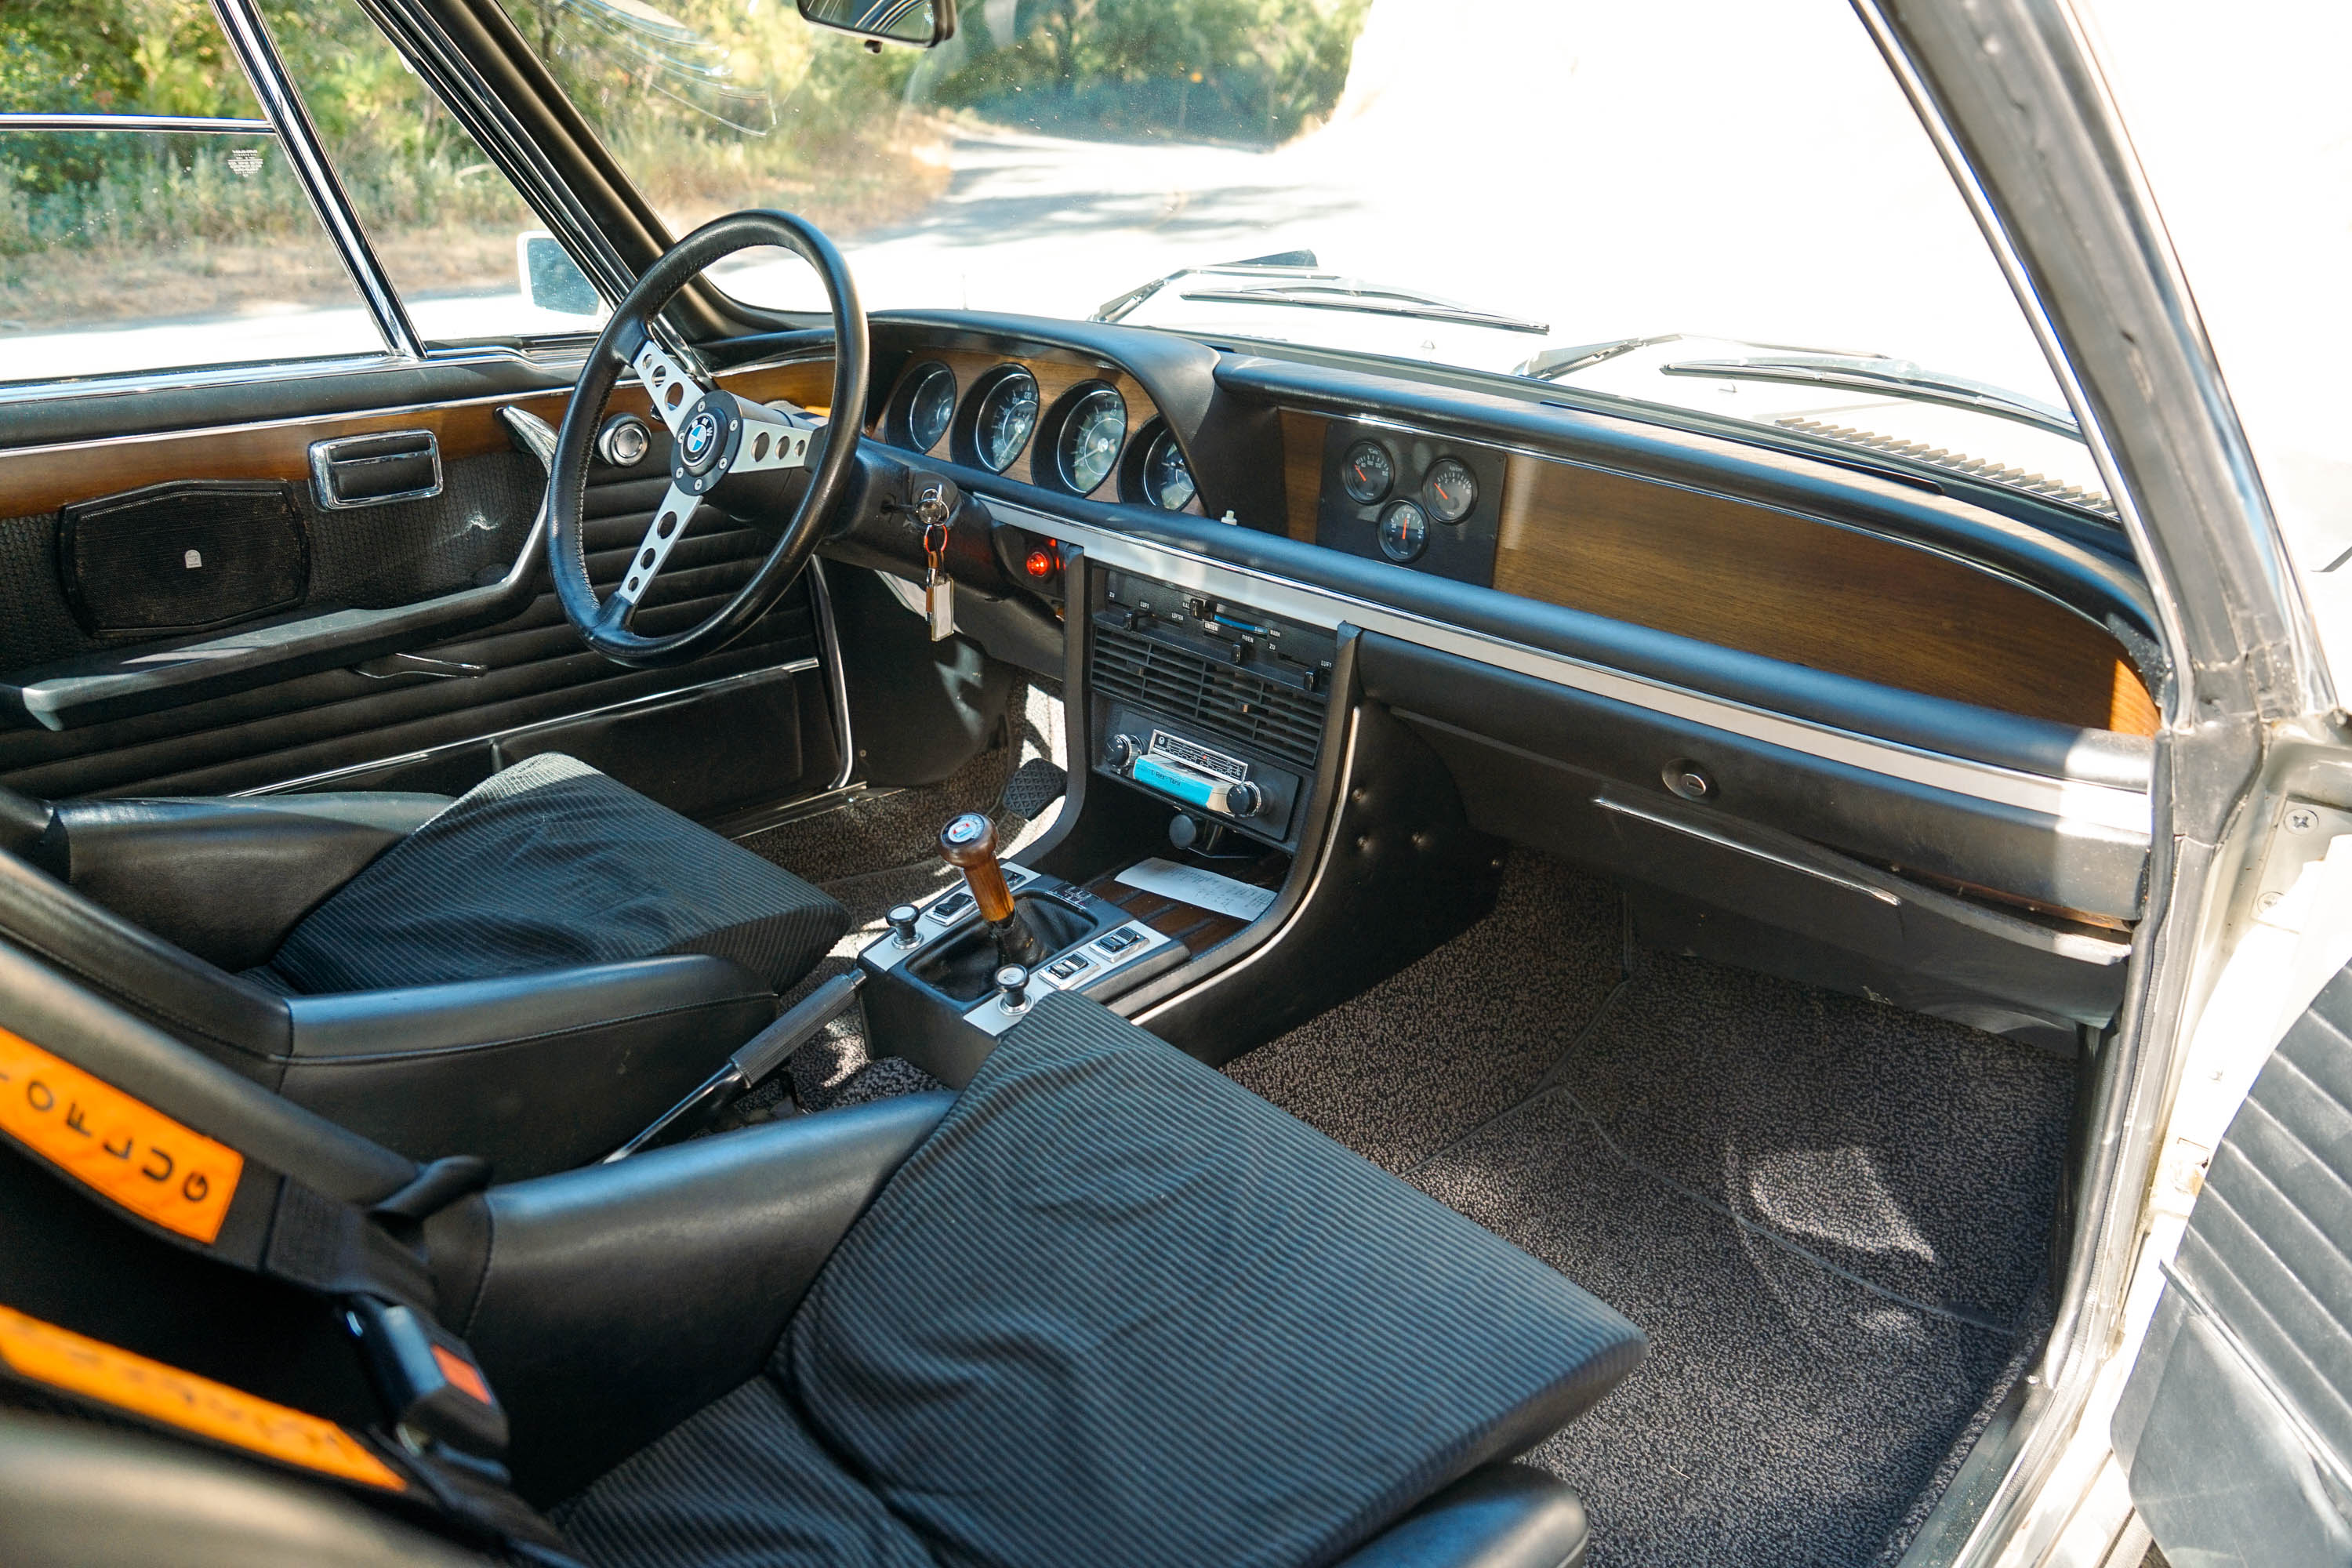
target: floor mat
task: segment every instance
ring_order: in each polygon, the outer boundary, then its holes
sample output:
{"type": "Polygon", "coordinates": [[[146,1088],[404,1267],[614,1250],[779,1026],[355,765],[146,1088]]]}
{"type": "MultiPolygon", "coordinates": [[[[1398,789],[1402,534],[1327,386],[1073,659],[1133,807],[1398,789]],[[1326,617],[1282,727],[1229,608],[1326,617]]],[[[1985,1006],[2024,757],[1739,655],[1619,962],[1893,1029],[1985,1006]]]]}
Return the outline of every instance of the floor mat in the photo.
{"type": "Polygon", "coordinates": [[[1869,1564],[1916,1528],[1921,1494],[1950,1473],[1954,1446],[2040,1326],[2028,1315],[2043,1264],[2072,1094],[2073,1067],[2024,1047],[1882,1005],[1656,952],[1639,952],[1623,980],[1612,895],[1554,862],[1515,855],[1496,915],[1370,993],[1229,1066],[1234,1077],[1548,1261],[1641,1323],[1654,1340],[1650,1363],[1532,1458],[1576,1484],[1592,1510],[1595,1565],[1869,1564]]]}

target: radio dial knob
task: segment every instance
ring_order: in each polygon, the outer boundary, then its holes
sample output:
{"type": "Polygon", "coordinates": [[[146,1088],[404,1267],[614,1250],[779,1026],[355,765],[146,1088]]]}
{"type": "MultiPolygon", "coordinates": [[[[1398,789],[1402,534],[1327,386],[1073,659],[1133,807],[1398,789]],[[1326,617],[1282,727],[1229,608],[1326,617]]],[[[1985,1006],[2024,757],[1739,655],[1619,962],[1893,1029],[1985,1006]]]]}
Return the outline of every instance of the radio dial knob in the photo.
{"type": "Polygon", "coordinates": [[[1130,768],[1139,753],[1139,749],[1133,738],[1123,733],[1116,733],[1109,738],[1105,748],[1105,763],[1112,772],[1123,773],[1130,768]]]}
{"type": "Polygon", "coordinates": [[[1255,816],[1263,805],[1262,793],[1255,784],[1244,781],[1233,784],[1228,787],[1225,797],[1228,813],[1235,817],[1248,817],[1255,816]]]}

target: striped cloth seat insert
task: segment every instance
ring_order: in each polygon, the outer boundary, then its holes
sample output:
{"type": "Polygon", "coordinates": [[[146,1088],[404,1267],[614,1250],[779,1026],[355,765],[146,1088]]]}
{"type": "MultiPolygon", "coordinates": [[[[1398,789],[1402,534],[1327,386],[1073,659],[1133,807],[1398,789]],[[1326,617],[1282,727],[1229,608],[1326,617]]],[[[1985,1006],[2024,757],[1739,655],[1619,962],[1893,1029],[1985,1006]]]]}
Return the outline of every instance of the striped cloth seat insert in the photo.
{"type": "Polygon", "coordinates": [[[303,994],[341,993],[483,979],[674,953],[708,953],[736,961],[781,993],[803,976],[849,923],[842,906],[810,884],[564,754],[545,752],[500,771],[387,851],[297,925],[258,977],[278,989],[303,994]]]}

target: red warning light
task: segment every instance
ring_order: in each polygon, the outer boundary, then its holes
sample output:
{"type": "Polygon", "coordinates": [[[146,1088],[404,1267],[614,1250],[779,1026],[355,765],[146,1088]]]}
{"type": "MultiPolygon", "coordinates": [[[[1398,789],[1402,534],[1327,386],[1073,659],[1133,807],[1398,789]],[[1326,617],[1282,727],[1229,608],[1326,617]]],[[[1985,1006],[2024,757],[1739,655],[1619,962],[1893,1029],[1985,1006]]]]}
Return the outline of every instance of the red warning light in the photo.
{"type": "Polygon", "coordinates": [[[1026,559],[1026,571],[1033,578],[1043,579],[1052,576],[1058,569],[1059,562],[1055,552],[1044,547],[1032,550],[1026,559]]]}

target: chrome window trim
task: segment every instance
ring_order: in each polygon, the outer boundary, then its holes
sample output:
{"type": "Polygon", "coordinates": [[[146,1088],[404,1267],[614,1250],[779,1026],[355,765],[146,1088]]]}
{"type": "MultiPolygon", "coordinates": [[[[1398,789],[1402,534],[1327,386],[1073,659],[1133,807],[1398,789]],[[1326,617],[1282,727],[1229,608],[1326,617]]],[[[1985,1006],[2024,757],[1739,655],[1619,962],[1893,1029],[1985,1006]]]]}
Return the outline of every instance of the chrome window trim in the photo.
{"type": "Polygon", "coordinates": [[[140,132],[161,134],[263,134],[277,137],[277,129],[268,120],[246,118],[92,113],[0,112],[0,132],[140,132]]]}
{"type": "Polygon", "coordinates": [[[417,73],[565,247],[609,306],[624,299],[637,279],[593,217],[576,197],[526,130],[486,86],[462,51],[452,46],[424,7],[410,0],[356,0],[394,49],[417,73]]]}
{"type": "Polygon", "coordinates": [[[1348,595],[1050,514],[991,497],[990,507],[999,515],[1085,548],[1093,560],[1209,593],[1236,597],[1267,611],[1333,629],[1343,622],[1439,651],[1783,748],[1945,792],[2053,816],[2064,825],[2147,836],[2152,829],[2148,794],[2084,780],[2032,773],[1927,750],[1780,713],[1460,627],[1348,595]]]}
{"type": "Polygon", "coordinates": [[[318,216],[341,254],[348,271],[392,352],[405,360],[422,359],[425,347],[358,220],[301,100],[288,78],[281,57],[251,0],[212,0],[213,9],[270,122],[275,126],[318,216]]]}

